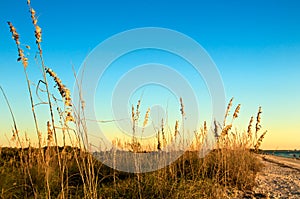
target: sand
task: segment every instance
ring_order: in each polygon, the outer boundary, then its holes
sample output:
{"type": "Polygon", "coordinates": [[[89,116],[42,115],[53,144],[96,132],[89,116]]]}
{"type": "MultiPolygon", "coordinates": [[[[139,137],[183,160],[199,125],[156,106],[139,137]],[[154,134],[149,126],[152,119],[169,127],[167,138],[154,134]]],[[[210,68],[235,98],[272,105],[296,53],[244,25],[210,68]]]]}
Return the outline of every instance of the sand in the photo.
{"type": "Polygon", "coordinates": [[[264,167],[261,172],[259,172],[256,179],[257,185],[254,187],[253,192],[248,194],[245,198],[285,198],[296,199],[300,198],[300,159],[293,159],[273,156],[271,155],[262,155],[258,157],[261,158],[264,165],[264,167]]]}

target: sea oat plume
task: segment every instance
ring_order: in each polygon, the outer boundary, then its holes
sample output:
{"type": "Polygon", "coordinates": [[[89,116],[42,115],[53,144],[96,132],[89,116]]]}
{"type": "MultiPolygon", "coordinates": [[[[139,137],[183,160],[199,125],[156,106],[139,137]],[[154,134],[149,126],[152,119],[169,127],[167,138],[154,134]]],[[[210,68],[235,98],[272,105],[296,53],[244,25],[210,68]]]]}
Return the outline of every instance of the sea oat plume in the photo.
{"type": "Polygon", "coordinates": [[[149,117],[150,109],[151,108],[148,108],[145,115],[143,126],[144,127],[147,125],[149,117]]]}
{"type": "Polygon", "coordinates": [[[206,121],[204,121],[204,124],[203,129],[205,135],[207,131],[207,125],[206,121]]]}
{"type": "Polygon", "coordinates": [[[71,121],[75,121],[72,115],[72,111],[71,107],[72,107],[71,93],[69,89],[63,84],[61,80],[53,70],[49,68],[45,68],[47,74],[48,73],[54,80],[62,98],[64,99],[64,103],[66,107],[66,115],[65,122],[71,121]]]}
{"type": "Polygon", "coordinates": [[[175,133],[174,135],[176,138],[179,132],[179,128],[178,130],[179,126],[179,122],[180,121],[176,120],[175,125],[175,133]]]}
{"type": "Polygon", "coordinates": [[[42,37],[42,30],[37,24],[35,27],[35,33],[36,41],[37,43],[41,43],[42,39],[41,35],[42,37]]]}
{"type": "Polygon", "coordinates": [[[254,120],[253,115],[250,119],[249,124],[247,130],[247,135],[249,139],[252,139],[252,128],[253,118],[254,120]]]}
{"type": "Polygon", "coordinates": [[[160,151],[161,150],[161,146],[160,135],[160,131],[158,131],[157,136],[157,150],[160,151]]]}
{"type": "Polygon", "coordinates": [[[184,106],[183,100],[181,96],[180,98],[180,102],[181,108],[180,109],[182,117],[183,116],[185,115],[184,106]]]}
{"type": "Polygon", "coordinates": [[[65,122],[70,122],[68,121],[72,122],[75,122],[74,117],[72,115],[71,110],[66,110],[66,115],[65,122]]]}
{"type": "Polygon", "coordinates": [[[228,104],[225,114],[223,126],[225,127],[226,123],[226,120],[230,110],[232,106],[232,103],[234,98],[232,97],[229,103],[228,104]]]}
{"type": "Polygon", "coordinates": [[[131,111],[132,115],[131,113],[133,123],[135,121],[135,117],[134,106],[132,104],[132,113],[131,111]]]}
{"type": "Polygon", "coordinates": [[[214,121],[214,136],[217,140],[219,136],[218,129],[218,124],[215,118],[214,121]]]}
{"type": "Polygon", "coordinates": [[[266,135],[267,131],[265,131],[259,138],[256,143],[254,147],[255,151],[258,151],[259,150],[259,146],[260,147],[265,135],[266,135]]]}
{"type": "Polygon", "coordinates": [[[222,137],[228,135],[229,130],[232,128],[232,124],[225,126],[222,131],[221,136],[222,137]]]}
{"type": "Polygon", "coordinates": [[[162,117],[161,124],[161,128],[163,143],[163,147],[165,147],[167,143],[167,141],[165,135],[164,124],[164,120],[162,117]]]}
{"type": "Polygon", "coordinates": [[[259,108],[256,120],[256,132],[258,132],[261,128],[260,121],[261,123],[261,118],[262,110],[260,106],[259,108]]]}
{"type": "Polygon", "coordinates": [[[239,105],[237,106],[233,115],[233,118],[237,118],[240,110],[241,104],[237,104],[239,105]]]}
{"type": "MultiPolygon", "coordinates": [[[[36,17],[36,13],[34,9],[31,7],[30,2],[31,1],[27,1],[27,2],[31,16],[32,22],[35,28],[35,33],[36,43],[39,44],[41,43],[42,39],[42,29],[37,24],[38,21],[36,17]]],[[[40,47],[39,45],[39,50],[41,50],[40,47]]]]}
{"type": "Polygon", "coordinates": [[[28,59],[25,57],[24,52],[21,48],[20,46],[19,35],[17,32],[16,28],[15,28],[11,22],[7,22],[9,26],[10,30],[11,34],[12,32],[12,37],[14,40],[17,46],[18,52],[18,57],[17,61],[22,61],[22,63],[25,69],[27,68],[28,64],[28,59]]]}
{"type": "Polygon", "coordinates": [[[138,100],[138,102],[136,108],[136,118],[137,116],[136,120],[138,120],[140,113],[139,111],[141,100],[138,100]]]}

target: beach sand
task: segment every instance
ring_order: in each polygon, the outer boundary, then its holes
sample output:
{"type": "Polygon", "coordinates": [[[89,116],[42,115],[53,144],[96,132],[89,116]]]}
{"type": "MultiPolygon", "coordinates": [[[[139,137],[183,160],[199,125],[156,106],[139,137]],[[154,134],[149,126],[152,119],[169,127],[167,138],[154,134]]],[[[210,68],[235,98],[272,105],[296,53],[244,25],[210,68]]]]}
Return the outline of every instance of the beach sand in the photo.
{"type": "Polygon", "coordinates": [[[300,160],[296,159],[286,158],[269,155],[260,155],[259,158],[261,158],[264,165],[264,167],[261,172],[258,173],[256,180],[257,184],[253,190],[253,192],[248,194],[245,198],[281,198],[300,199],[300,160]]]}

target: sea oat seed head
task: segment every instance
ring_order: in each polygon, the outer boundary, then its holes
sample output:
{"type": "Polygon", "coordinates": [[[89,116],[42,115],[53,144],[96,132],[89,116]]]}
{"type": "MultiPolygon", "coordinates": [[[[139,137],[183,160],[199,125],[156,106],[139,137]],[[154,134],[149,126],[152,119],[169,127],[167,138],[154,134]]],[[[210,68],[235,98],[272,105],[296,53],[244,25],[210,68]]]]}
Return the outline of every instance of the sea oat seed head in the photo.
{"type": "Polygon", "coordinates": [[[149,117],[150,109],[151,108],[148,108],[145,115],[143,126],[144,127],[147,125],[149,117]]]}
{"type": "Polygon", "coordinates": [[[178,132],[179,122],[180,121],[176,120],[175,125],[175,138],[178,134],[178,132]]]}
{"type": "Polygon", "coordinates": [[[237,104],[239,105],[237,106],[233,115],[233,118],[237,118],[239,113],[241,104],[237,104]]]}
{"type": "Polygon", "coordinates": [[[180,110],[183,117],[185,115],[184,106],[183,100],[181,96],[180,98],[180,103],[181,107],[180,110]]]}
{"type": "Polygon", "coordinates": [[[132,121],[135,121],[135,115],[134,110],[134,106],[132,104],[132,121]]]}
{"type": "Polygon", "coordinates": [[[253,115],[250,119],[247,131],[248,138],[250,138],[251,140],[252,136],[252,132],[251,132],[253,120],[253,118],[254,120],[253,115]]]}
{"type": "Polygon", "coordinates": [[[232,128],[232,124],[228,125],[226,125],[223,129],[221,135],[221,137],[228,135],[229,130],[232,128]]]}
{"type": "Polygon", "coordinates": [[[230,110],[232,106],[232,103],[234,98],[232,97],[229,103],[228,104],[225,114],[223,126],[225,127],[226,123],[226,120],[230,110]]]}
{"type": "Polygon", "coordinates": [[[16,29],[11,22],[7,22],[9,26],[10,30],[11,34],[12,32],[12,37],[14,40],[17,46],[18,52],[18,56],[19,56],[17,60],[18,61],[22,61],[22,63],[25,69],[27,68],[28,64],[28,59],[25,57],[24,52],[21,48],[20,46],[19,35],[16,30],[16,29]]]}
{"type": "Polygon", "coordinates": [[[256,125],[256,132],[258,132],[261,128],[260,121],[261,123],[261,117],[262,111],[261,107],[259,107],[258,113],[257,116],[256,120],[257,118],[256,125]]]}

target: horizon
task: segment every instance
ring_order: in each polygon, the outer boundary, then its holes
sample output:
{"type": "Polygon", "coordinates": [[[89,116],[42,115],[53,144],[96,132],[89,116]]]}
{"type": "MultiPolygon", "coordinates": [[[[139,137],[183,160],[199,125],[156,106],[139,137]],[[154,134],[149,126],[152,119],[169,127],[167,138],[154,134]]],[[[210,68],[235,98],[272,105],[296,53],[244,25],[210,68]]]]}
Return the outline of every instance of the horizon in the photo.
{"type": "MultiPolygon", "coordinates": [[[[262,132],[268,130],[261,147],[264,150],[300,150],[300,142],[296,139],[300,133],[300,94],[299,90],[300,58],[300,25],[299,1],[246,1],[242,2],[202,1],[189,1],[184,3],[180,1],[165,2],[155,1],[133,1],[129,2],[111,1],[97,1],[89,0],[84,3],[78,2],[57,1],[45,2],[31,1],[32,5],[36,12],[43,33],[42,46],[46,65],[54,70],[71,91],[75,83],[72,67],[78,72],[83,65],[88,55],[102,42],[114,35],[131,29],[147,27],[159,27],[174,30],[190,37],[201,45],[215,64],[222,79],[226,96],[226,105],[233,96],[234,100],[231,115],[237,105],[241,104],[240,113],[234,124],[240,132],[246,131],[251,116],[256,117],[258,106],[262,106],[262,132]]],[[[27,133],[34,141],[35,133],[30,104],[22,64],[17,62],[17,51],[6,21],[12,22],[20,35],[21,45],[29,59],[28,73],[32,82],[36,84],[40,78],[40,69],[34,61],[35,54],[34,33],[26,1],[13,0],[1,2],[0,39],[0,82],[9,100],[22,134],[27,133]],[[31,50],[26,50],[25,45],[30,45],[31,50]]],[[[171,67],[184,77],[195,92],[200,111],[198,116],[200,124],[204,121],[212,123],[212,113],[211,94],[203,77],[195,75],[195,71],[187,69],[191,64],[171,53],[148,49],[129,53],[117,59],[105,73],[102,84],[97,88],[95,97],[99,100],[95,102],[97,120],[113,120],[110,96],[116,82],[123,80],[123,74],[142,64],[154,64],[150,67],[155,68],[157,63],[171,67]]],[[[161,118],[169,118],[168,127],[172,130],[176,120],[181,121],[179,96],[175,95],[172,89],[161,86],[153,85],[137,87],[128,100],[127,112],[131,112],[131,104],[136,105],[137,101],[143,96],[141,104],[141,121],[148,107],[153,108],[149,128],[145,133],[149,137],[156,138],[151,131],[159,128],[161,118]]],[[[2,94],[0,100],[0,146],[7,146],[11,133],[12,122],[2,94]]],[[[46,123],[48,114],[44,114],[46,107],[38,106],[37,110],[43,134],[47,134],[46,123]]],[[[109,123],[100,125],[108,134],[119,135],[123,130],[109,123]]],[[[193,119],[192,99],[182,98],[188,111],[187,119],[193,119]]],[[[188,126],[186,130],[192,132],[197,127],[188,126]]],[[[129,118],[125,118],[124,126],[128,125],[129,118]]],[[[170,83],[173,79],[165,77],[170,83]]]]}

